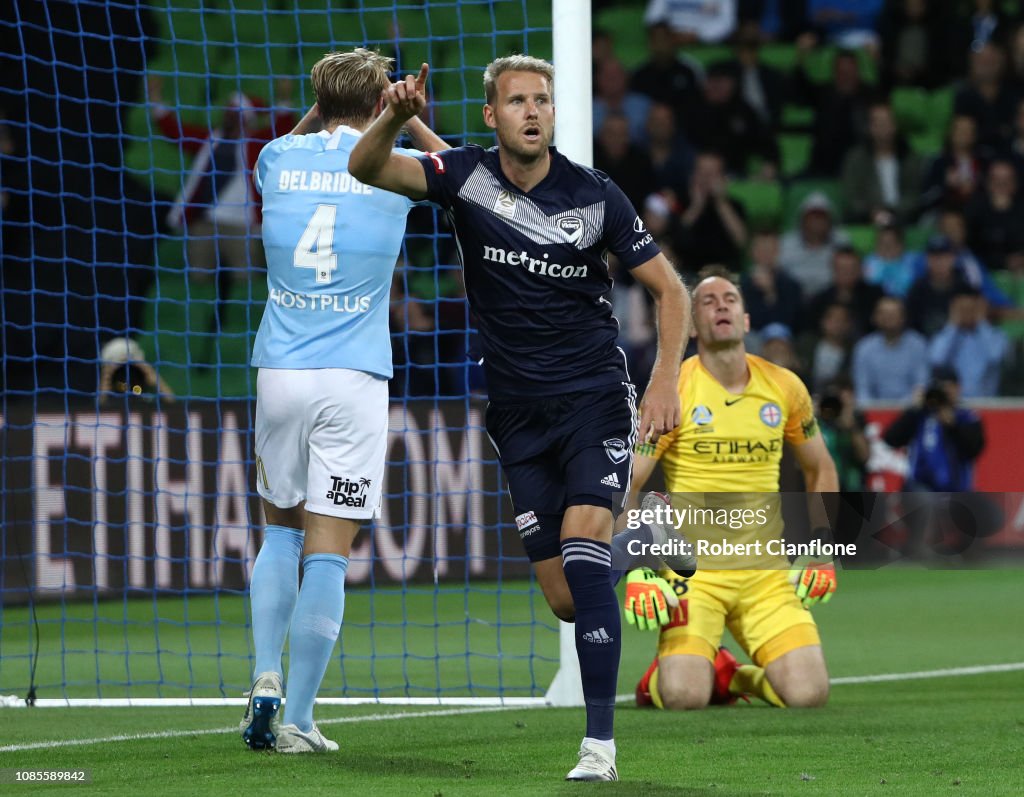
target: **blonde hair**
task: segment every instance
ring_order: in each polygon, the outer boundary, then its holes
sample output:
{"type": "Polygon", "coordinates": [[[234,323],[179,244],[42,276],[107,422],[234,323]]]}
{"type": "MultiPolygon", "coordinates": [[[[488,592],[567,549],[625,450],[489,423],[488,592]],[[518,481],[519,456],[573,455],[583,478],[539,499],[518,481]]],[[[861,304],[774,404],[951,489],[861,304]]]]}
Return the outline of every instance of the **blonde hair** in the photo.
{"type": "Polygon", "coordinates": [[[382,55],[378,52],[360,47],[350,52],[331,52],[324,55],[311,69],[311,81],[321,118],[324,123],[335,122],[361,125],[371,121],[382,93],[390,83],[389,72],[393,64],[393,59],[382,55]]]}
{"type": "Polygon", "coordinates": [[[515,54],[496,59],[489,64],[484,71],[483,80],[486,102],[492,105],[496,98],[498,77],[505,72],[530,72],[542,75],[547,79],[549,90],[553,92],[554,76],[554,66],[543,59],[521,54],[515,54]]]}

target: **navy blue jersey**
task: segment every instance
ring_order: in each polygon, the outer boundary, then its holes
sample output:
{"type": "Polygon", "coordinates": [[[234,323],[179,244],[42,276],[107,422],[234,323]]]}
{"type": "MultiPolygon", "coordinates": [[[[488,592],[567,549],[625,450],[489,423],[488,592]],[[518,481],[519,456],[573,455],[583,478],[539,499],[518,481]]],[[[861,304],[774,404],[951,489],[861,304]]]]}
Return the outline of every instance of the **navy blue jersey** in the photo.
{"type": "Polygon", "coordinates": [[[575,164],[552,148],[550,173],[527,194],[514,185],[502,174],[497,150],[468,146],[420,156],[428,186],[428,199],[448,211],[463,265],[467,294],[481,338],[489,395],[493,399],[557,395],[628,380],[623,353],[615,346],[619,328],[606,297],[611,287],[605,252],[612,251],[627,269],[652,259],[660,251],[624,194],[604,173],[575,164]]]}

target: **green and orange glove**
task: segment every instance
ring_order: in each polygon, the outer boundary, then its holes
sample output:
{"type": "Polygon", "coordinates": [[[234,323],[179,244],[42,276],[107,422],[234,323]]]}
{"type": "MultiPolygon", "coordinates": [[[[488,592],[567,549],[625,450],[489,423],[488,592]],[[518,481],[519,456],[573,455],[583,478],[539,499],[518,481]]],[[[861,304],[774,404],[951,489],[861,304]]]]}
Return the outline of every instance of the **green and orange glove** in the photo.
{"type": "Polygon", "coordinates": [[[804,608],[809,608],[819,603],[827,603],[831,598],[837,587],[837,576],[834,562],[830,560],[823,560],[808,556],[800,556],[792,563],[788,576],[790,583],[795,586],[797,597],[801,599],[804,608]]]}
{"type": "Polygon", "coordinates": [[[624,609],[627,623],[635,626],[640,630],[658,630],[671,621],[672,614],[679,604],[679,600],[670,584],[653,570],[648,568],[639,568],[628,573],[624,609]]]}

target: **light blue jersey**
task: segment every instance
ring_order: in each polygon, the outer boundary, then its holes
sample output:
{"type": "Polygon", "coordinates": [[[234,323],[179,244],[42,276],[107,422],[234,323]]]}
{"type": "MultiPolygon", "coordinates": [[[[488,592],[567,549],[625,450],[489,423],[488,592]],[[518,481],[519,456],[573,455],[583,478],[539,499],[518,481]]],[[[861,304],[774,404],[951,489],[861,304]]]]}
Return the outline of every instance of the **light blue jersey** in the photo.
{"type": "MultiPolygon", "coordinates": [[[[361,133],[351,127],[339,126],[332,134],[286,135],[267,144],[259,154],[253,179],[263,198],[263,239],[268,267],[268,301],[255,341],[251,364],[256,367],[298,369],[349,368],[389,379],[393,374],[389,327],[389,302],[392,277],[405,232],[407,213],[415,203],[401,195],[364,185],[348,175],[348,159],[361,133]]],[[[409,150],[397,150],[406,154],[420,154],[409,150]]]]}

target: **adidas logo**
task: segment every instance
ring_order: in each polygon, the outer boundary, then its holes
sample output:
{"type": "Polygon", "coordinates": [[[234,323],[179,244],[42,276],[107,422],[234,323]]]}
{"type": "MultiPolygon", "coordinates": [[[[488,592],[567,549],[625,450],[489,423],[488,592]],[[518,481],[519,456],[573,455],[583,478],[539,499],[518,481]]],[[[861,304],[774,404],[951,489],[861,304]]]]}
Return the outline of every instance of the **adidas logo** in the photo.
{"type": "Polygon", "coordinates": [[[601,627],[594,631],[583,633],[583,639],[588,642],[598,644],[607,644],[613,642],[613,638],[608,635],[604,627],[601,627]]]}
{"type": "Polygon", "coordinates": [[[615,488],[620,488],[621,486],[616,473],[613,472],[601,480],[601,484],[615,488]]]}

